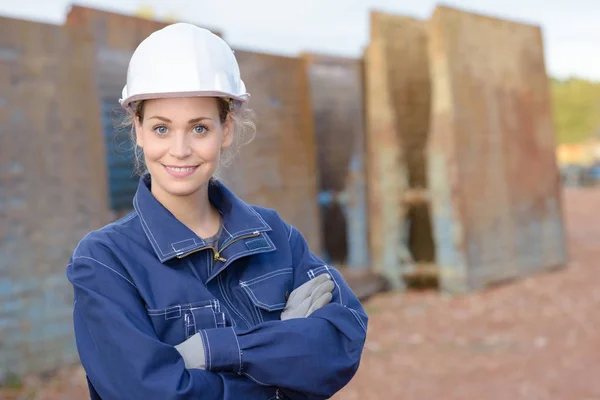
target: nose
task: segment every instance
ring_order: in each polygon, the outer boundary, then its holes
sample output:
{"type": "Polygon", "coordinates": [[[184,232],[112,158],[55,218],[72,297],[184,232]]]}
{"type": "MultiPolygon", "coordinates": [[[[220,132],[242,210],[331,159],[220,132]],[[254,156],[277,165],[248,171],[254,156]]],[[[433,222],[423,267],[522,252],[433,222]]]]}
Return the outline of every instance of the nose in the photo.
{"type": "Polygon", "coordinates": [[[192,151],[190,144],[190,140],[189,136],[184,133],[178,132],[177,134],[173,135],[173,139],[170,148],[170,155],[174,157],[179,159],[183,159],[191,155],[192,151]]]}

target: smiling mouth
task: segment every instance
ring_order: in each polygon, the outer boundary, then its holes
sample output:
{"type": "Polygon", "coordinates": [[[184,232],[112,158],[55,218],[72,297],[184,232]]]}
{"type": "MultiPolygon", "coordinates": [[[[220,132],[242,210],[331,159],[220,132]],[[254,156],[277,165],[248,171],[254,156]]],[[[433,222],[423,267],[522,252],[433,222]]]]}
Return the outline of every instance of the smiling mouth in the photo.
{"type": "Polygon", "coordinates": [[[169,166],[165,166],[166,169],[173,172],[182,173],[190,172],[197,168],[199,166],[187,166],[183,167],[169,166]]]}
{"type": "Polygon", "coordinates": [[[198,165],[194,166],[171,166],[163,165],[167,173],[175,178],[185,178],[191,175],[197,170],[199,166],[198,165]]]}

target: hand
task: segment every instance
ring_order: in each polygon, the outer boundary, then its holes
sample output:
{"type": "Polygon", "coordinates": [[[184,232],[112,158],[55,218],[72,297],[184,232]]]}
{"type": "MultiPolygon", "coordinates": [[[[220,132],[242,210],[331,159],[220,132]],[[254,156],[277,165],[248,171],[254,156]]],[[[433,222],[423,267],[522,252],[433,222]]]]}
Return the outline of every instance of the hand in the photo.
{"type": "Polygon", "coordinates": [[[285,307],[281,315],[281,320],[285,320],[295,318],[303,318],[308,316],[318,309],[330,303],[332,296],[332,292],[335,286],[329,274],[322,274],[303,284],[292,292],[288,299],[285,307]]]}
{"type": "Polygon", "coordinates": [[[174,347],[176,349],[184,360],[186,369],[206,369],[206,363],[204,345],[203,340],[200,333],[196,333],[185,341],[174,347]]]}

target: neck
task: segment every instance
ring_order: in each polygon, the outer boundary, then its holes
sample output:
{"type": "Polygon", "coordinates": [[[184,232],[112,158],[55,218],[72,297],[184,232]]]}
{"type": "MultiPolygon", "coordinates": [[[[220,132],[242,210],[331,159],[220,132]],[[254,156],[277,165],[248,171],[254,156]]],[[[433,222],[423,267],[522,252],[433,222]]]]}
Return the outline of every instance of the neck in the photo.
{"type": "Polygon", "coordinates": [[[218,231],[220,223],[220,215],[214,206],[210,203],[208,195],[208,183],[201,187],[198,191],[188,196],[173,196],[153,186],[151,191],[155,198],[167,209],[182,223],[200,237],[205,238],[212,236],[218,231]]]}

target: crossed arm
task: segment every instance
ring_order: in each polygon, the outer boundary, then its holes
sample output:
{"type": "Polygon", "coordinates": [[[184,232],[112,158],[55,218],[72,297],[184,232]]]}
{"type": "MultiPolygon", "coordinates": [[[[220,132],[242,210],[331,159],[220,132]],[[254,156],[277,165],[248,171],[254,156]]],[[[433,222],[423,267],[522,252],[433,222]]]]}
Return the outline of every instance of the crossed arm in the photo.
{"type": "Polygon", "coordinates": [[[359,302],[336,270],[326,266],[308,250],[306,243],[298,232],[294,231],[291,236],[296,267],[294,285],[298,288],[310,280],[309,271],[318,271],[330,276],[334,285],[331,302],[323,307],[312,311],[313,300],[303,299],[307,317],[296,317],[275,321],[266,322],[249,329],[218,328],[199,331],[206,354],[206,369],[187,369],[184,359],[176,348],[159,341],[147,316],[143,302],[133,284],[109,268],[98,268],[97,261],[88,257],[74,258],[68,267],[67,274],[75,289],[74,316],[77,344],[81,359],[91,383],[103,399],[214,399],[263,398],[265,387],[280,387],[289,397],[301,399],[322,399],[330,397],[344,386],[354,375],[358,367],[366,335],[367,317],[359,302]],[[117,298],[113,294],[116,290],[121,294],[117,298]]]}
{"type": "MultiPolygon", "coordinates": [[[[329,274],[322,274],[301,285],[292,292],[281,315],[280,319],[284,320],[307,317],[317,310],[330,303],[335,285],[329,274]]],[[[205,370],[207,365],[207,353],[205,349],[207,345],[204,341],[202,333],[197,333],[175,347],[184,360],[187,369],[201,369],[205,370]]]]}

